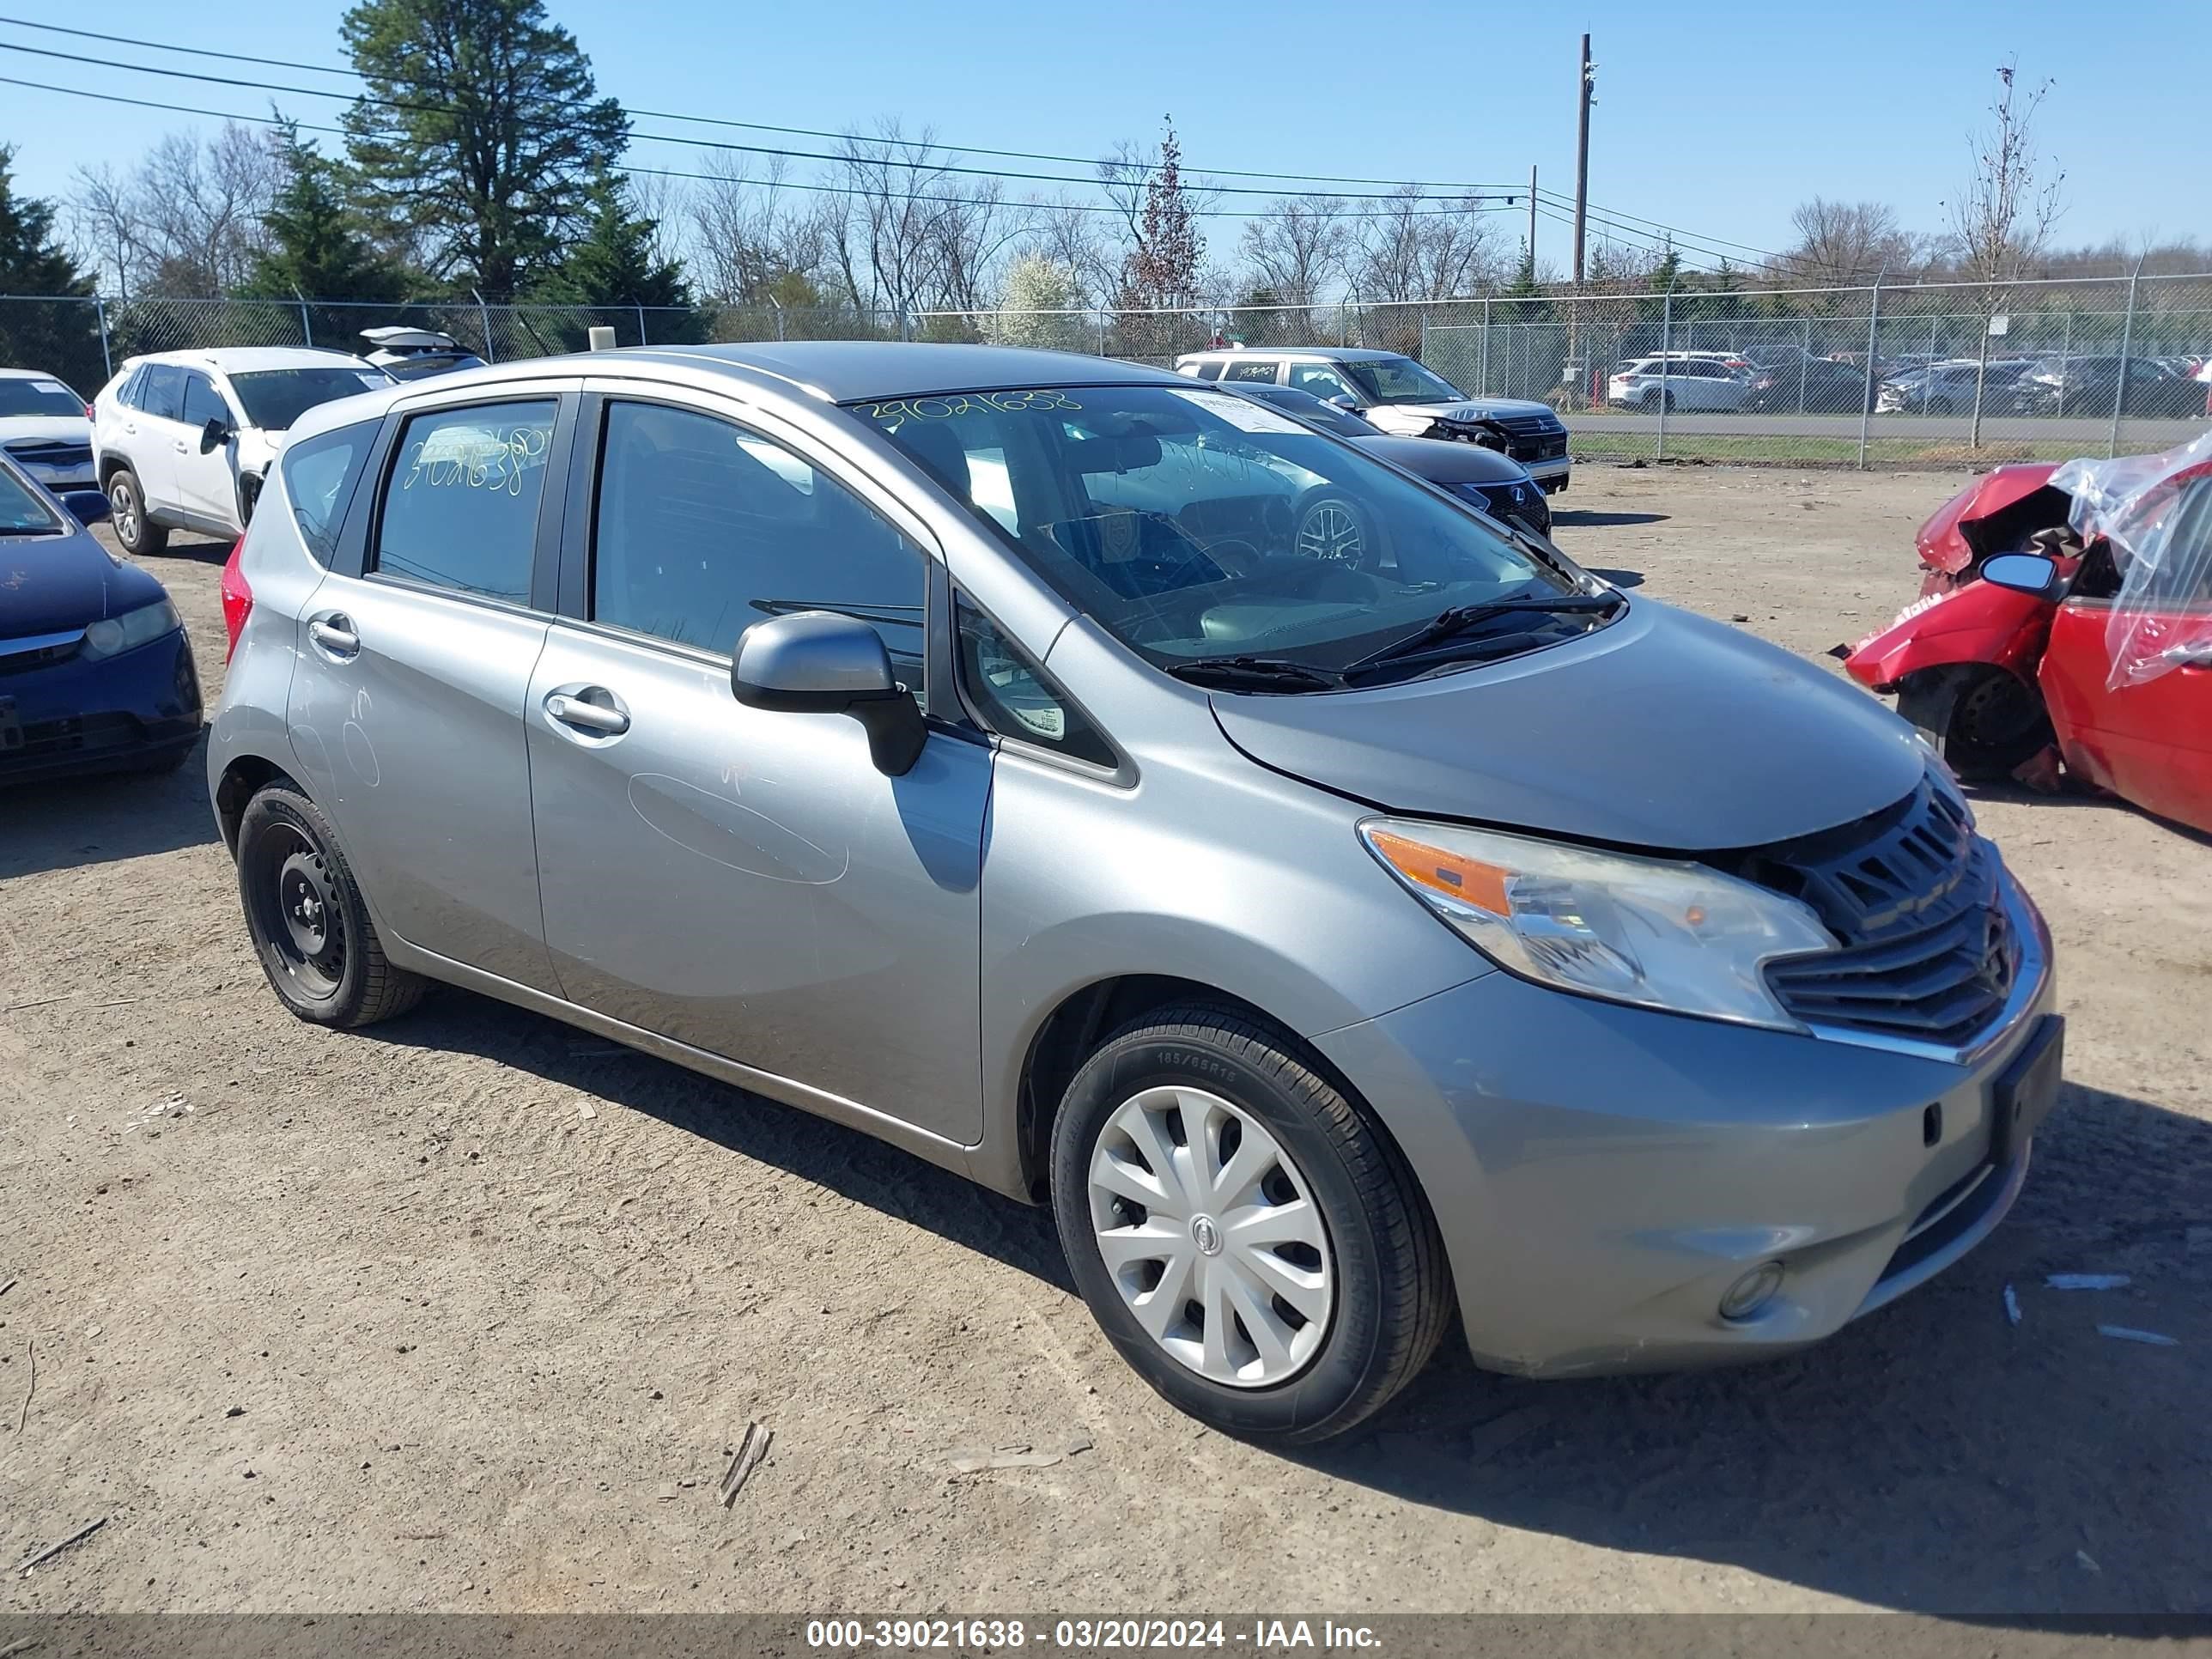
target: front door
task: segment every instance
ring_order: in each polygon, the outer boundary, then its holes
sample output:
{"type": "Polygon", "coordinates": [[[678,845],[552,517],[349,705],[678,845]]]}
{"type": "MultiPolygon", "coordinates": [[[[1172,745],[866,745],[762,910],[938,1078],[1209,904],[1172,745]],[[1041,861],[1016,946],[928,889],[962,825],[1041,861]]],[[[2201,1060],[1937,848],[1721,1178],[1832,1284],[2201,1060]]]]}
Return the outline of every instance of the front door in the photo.
{"type": "Polygon", "coordinates": [[[946,732],[933,734],[913,771],[895,779],[876,770],[859,724],[840,715],[775,714],[739,706],[729,688],[730,657],[740,632],[763,617],[817,607],[862,617],[879,629],[904,684],[922,691],[929,562],[919,539],[797,451],[728,414],[615,398],[604,404],[599,435],[579,433],[580,466],[601,458],[595,507],[564,556],[587,564],[575,617],[555,623],[528,690],[528,738],[544,927],[562,992],[572,1002],[969,1146],[980,1136],[978,881],[991,775],[990,750],[946,732]]]}
{"type": "Polygon", "coordinates": [[[181,514],[216,525],[235,525],[238,516],[236,463],[238,417],[211,379],[201,371],[186,369],[181,416],[183,429],[173,443],[175,502],[181,514]],[[203,447],[206,425],[213,418],[231,430],[224,441],[207,449],[203,447]]]}
{"type": "Polygon", "coordinates": [[[554,989],[540,920],[524,723],[526,694],[547,634],[551,562],[539,571],[540,515],[558,400],[546,394],[515,400],[441,406],[407,416],[363,509],[372,515],[360,574],[333,568],[304,608],[287,718],[310,793],[325,807],[380,924],[410,945],[539,990],[554,989]]]}
{"type": "Polygon", "coordinates": [[[2212,477],[2191,482],[2168,523],[2154,573],[2127,597],[2121,615],[2133,626],[2124,652],[2148,672],[2112,686],[2111,624],[2118,600],[2070,599],[2057,612],[2039,677],[2068,766],[2157,816],[2212,832],[2212,477]]]}

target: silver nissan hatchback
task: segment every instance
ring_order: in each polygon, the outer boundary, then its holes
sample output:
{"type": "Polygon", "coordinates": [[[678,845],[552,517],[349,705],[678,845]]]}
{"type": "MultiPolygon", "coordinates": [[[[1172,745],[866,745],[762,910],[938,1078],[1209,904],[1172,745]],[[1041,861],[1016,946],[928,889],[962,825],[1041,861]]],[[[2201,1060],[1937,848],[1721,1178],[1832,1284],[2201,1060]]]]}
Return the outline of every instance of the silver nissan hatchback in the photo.
{"type": "Polygon", "coordinates": [[[1905,726],[1855,690],[1769,645],[1597,581],[1557,550],[1327,434],[1203,383],[1109,361],[980,347],[826,343],[605,353],[469,371],[320,407],[301,420],[223,583],[234,655],[209,751],[210,781],[254,945],[276,994],[301,1018],[347,1027],[401,1014],[434,979],[501,998],[876,1135],[1054,1213],[1075,1281],[1118,1350],[1169,1401],[1229,1432],[1311,1443],[1359,1424],[1421,1368],[1455,1309],[1481,1365],[1537,1376],[1745,1360],[1802,1348],[1931,1277],[1990,1233],[2017,1196],[2062,1064],[2045,927],[1950,782],[1905,726]],[[1355,538],[1303,534],[1317,519],[1357,525],[1355,538]]]}

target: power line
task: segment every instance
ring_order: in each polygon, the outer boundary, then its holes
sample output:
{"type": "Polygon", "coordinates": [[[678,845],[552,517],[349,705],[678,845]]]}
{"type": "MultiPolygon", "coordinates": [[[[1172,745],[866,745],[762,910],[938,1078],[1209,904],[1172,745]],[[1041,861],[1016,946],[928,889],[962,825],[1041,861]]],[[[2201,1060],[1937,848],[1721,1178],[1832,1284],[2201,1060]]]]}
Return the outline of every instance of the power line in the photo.
{"type": "MultiPolygon", "coordinates": [[[[0,76],[0,83],[91,100],[191,116],[276,128],[285,128],[345,137],[345,129],[329,125],[211,110],[202,107],[53,85],[9,76],[0,76]]],[[[890,192],[868,188],[790,180],[744,179],[746,185],[849,198],[880,198],[890,192]]],[[[639,175],[714,183],[732,182],[722,175],[625,163],[623,171],[639,175]]],[[[1000,204],[1007,207],[1046,206],[1055,211],[1077,211],[1121,216],[1121,210],[1109,204],[1062,203],[1045,204],[1000,204]]],[[[975,198],[901,192],[896,198],[900,202],[972,207],[979,204],[975,198]]],[[[1243,220],[1255,216],[1231,210],[1193,210],[1194,217],[1243,220]]],[[[1518,210],[1509,205],[1484,204],[1468,211],[1494,212],[1518,210]]],[[[1396,215],[1349,213],[1340,216],[1349,219],[1394,218],[1396,215]]]]}
{"type": "MultiPolygon", "coordinates": [[[[223,52],[0,15],[0,22],[81,38],[255,64],[366,79],[373,78],[356,69],[223,52]]],[[[1233,177],[1294,182],[1385,185],[1448,194],[1486,191],[1514,188],[1510,185],[1269,171],[1216,167],[1186,172],[1189,178],[1233,177]]],[[[1146,174],[1162,170],[1163,164],[1133,160],[1082,156],[931,141],[938,147],[953,153],[1091,167],[1107,165],[1146,174]]],[[[841,140],[857,136],[844,132],[621,106],[628,115],[641,118],[670,120],[790,136],[841,140]]],[[[422,84],[447,91],[465,90],[452,83],[427,78],[422,84]]],[[[1337,192],[1291,192],[1254,191],[1237,193],[1328,196],[1337,192]]],[[[587,108],[593,100],[576,100],[575,106],[587,108]]],[[[1072,181],[1095,185],[1095,179],[1072,181]]]]}

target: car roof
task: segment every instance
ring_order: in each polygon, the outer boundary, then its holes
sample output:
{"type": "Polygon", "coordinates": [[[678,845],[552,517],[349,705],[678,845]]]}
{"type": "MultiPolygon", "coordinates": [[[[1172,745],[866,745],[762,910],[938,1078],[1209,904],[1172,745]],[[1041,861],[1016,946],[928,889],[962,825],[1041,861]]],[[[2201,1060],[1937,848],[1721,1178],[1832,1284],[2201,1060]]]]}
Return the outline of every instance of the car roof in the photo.
{"type": "Polygon", "coordinates": [[[1343,362],[1382,361],[1405,357],[1406,353],[1378,349],[1279,346],[1270,347],[1212,348],[1178,356],[1177,362],[1215,360],[1231,361],[1247,358],[1302,358],[1343,362]]]}
{"type": "Polygon", "coordinates": [[[1088,355],[991,345],[860,341],[809,341],[656,348],[628,348],[568,359],[576,369],[606,364],[611,358],[753,372],[787,382],[829,401],[837,403],[962,392],[979,392],[1052,384],[1183,383],[1164,369],[1088,355]]]}
{"type": "Polygon", "coordinates": [[[67,381],[58,374],[41,369],[0,366],[0,379],[19,379],[46,380],[65,385],[67,381]]]}
{"type": "Polygon", "coordinates": [[[145,354],[129,360],[129,364],[151,363],[210,368],[226,374],[289,368],[338,366],[373,367],[355,354],[330,348],[279,346],[183,349],[145,354]]]}

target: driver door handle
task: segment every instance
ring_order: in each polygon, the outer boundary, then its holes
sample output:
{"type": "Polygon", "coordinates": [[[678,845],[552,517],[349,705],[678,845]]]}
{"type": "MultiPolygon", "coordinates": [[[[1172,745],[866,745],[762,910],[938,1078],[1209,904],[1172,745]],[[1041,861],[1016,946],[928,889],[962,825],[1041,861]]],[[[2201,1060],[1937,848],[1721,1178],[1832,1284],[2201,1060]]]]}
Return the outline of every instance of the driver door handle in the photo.
{"type": "MultiPolygon", "coordinates": [[[[549,717],[557,722],[599,736],[616,736],[629,731],[630,717],[622,709],[585,700],[583,696],[556,692],[545,697],[544,706],[549,717]]],[[[597,691],[602,696],[610,696],[599,688],[585,688],[588,691],[597,691]]]]}
{"type": "Polygon", "coordinates": [[[350,619],[341,615],[312,619],[307,627],[310,639],[334,655],[348,657],[356,654],[361,647],[361,637],[351,629],[350,619]]]}
{"type": "Polygon", "coordinates": [[[2212,669],[2212,641],[2181,643],[2170,647],[2161,653],[2162,659],[2172,665],[2185,669],[2212,669]]]}

